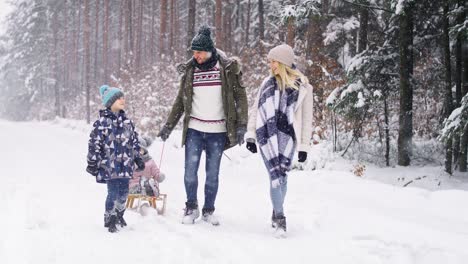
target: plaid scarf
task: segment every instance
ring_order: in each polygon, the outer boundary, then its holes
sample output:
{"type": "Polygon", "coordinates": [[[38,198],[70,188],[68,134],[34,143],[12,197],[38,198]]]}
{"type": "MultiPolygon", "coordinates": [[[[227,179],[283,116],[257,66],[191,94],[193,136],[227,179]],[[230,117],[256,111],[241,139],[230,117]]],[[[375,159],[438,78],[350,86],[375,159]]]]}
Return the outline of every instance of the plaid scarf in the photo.
{"type": "Polygon", "coordinates": [[[277,179],[282,176],[286,176],[286,172],[290,170],[297,143],[293,125],[294,115],[294,111],[298,98],[299,91],[288,87],[284,91],[280,91],[277,83],[275,77],[271,77],[262,83],[260,94],[256,122],[256,131],[257,139],[263,159],[272,180],[277,179]]]}

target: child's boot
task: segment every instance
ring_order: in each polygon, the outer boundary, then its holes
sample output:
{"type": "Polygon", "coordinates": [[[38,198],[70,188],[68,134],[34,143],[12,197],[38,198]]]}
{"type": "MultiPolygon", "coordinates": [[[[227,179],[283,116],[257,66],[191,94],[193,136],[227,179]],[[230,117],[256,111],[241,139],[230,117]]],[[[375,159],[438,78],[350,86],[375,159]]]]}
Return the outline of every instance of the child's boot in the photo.
{"type": "Polygon", "coordinates": [[[127,224],[123,217],[124,213],[125,213],[125,209],[124,209],[120,211],[119,210],[115,210],[117,211],[117,223],[120,224],[121,227],[123,227],[127,226],[127,224]]]}
{"type": "Polygon", "coordinates": [[[107,228],[109,227],[110,214],[109,212],[105,212],[104,217],[104,227],[107,228]]]}
{"type": "Polygon", "coordinates": [[[114,233],[118,231],[117,227],[116,226],[117,220],[117,216],[113,214],[114,215],[110,215],[109,220],[109,224],[108,231],[112,233],[114,233]]]}

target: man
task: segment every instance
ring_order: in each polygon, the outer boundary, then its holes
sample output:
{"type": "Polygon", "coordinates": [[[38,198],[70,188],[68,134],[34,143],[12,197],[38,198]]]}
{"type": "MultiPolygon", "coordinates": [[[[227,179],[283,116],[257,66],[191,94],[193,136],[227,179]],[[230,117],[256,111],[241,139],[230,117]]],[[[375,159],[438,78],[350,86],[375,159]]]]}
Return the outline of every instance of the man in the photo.
{"type": "Polygon", "coordinates": [[[202,26],[190,45],[194,56],[187,62],[178,66],[178,70],[182,75],[178,94],[168,119],[158,135],[163,141],[167,139],[183,114],[184,114],[183,124],[182,145],[185,145],[185,166],[184,181],[187,198],[182,224],[193,224],[200,214],[198,206],[197,194],[198,182],[198,170],[202,151],[205,150],[206,158],[206,169],[205,198],[202,210],[202,219],[214,225],[219,225],[219,220],[213,215],[218,188],[218,177],[221,159],[224,150],[243,143],[247,125],[247,99],[245,89],[241,84],[241,73],[238,61],[227,57],[222,51],[215,49],[211,36],[211,32],[208,27],[202,26]]]}

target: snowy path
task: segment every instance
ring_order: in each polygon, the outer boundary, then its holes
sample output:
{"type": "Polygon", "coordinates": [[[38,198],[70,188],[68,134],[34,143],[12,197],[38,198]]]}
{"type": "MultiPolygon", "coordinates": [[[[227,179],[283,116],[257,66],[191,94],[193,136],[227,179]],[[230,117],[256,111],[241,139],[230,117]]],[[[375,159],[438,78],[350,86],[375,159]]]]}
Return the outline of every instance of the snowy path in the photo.
{"type": "MultiPolygon", "coordinates": [[[[166,152],[162,169],[168,177],[161,187],[163,192],[169,194],[167,215],[143,217],[129,211],[126,216],[129,227],[116,234],[110,234],[102,225],[102,219],[106,187],[97,183],[84,171],[88,134],[81,129],[72,129],[46,123],[13,123],[0,121],[2,181],[0,185],[0,263],[115,263],[337,263],[369,264],[386,263],[468,263],[468,192],[460,190],[431,191],[414,188],[403,188],[355,177],[349,171],[327,168],[316,171],[291,172],[286,206],[289,236],[286,240],[272,238],[269,218],[271,213],[267,177],[259,156],[249,155],[242,149],[234,149],[228,153],[232,161],[223,158],[217,207],[217,212],[222,226],[214,227],[202,221],[190,226],[179,224],[185,197],[183,185],[183,149],[177,148],[179,137],[173,135],[166,145],[166,152]]],[[[149,151],[158,162],[162,143],[157,141],[149,151]]],[[[200,170],[199,198],[202,202],[204,171],[200,170]]]]}

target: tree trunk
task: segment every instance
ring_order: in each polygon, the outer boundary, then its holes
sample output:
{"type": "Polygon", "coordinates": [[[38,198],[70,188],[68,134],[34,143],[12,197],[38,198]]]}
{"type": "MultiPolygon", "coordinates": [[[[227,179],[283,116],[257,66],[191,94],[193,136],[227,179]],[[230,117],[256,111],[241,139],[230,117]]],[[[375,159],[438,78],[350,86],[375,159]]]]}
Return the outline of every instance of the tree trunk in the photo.
{"type": "Polygon", "coordinates": [[[322,14],[326,16],[328,13],[330,6],[329,1],[331,0],[323,0],[321,1],[322,9],[321,7],[322,11],[322,14]]]}
{"type": "MultiPolygon", "coordinates": [[[[64,28],[63,52],[63,61],[62,61],[64,69],[62,78],[63,90],[61,90],[67,92],[69,85],[68,87],[69,79],[69,67],[70,69],[69,62],[69,53],[68,36],[69,26],[68,19],[65,23],[64,28]]],[[[64,0],[64,18],[68,18],[68,5],[67,0],[64,0]]],[[[63,110],[61,116],[65,118],[65,114],[63,110]]],[[[62,111],[64,108],[64,106],[62,106],[62,111]]]]}
{"type": "Polygon", "coordinates": [[[389,115],[388,106],[387,99],[388,101],[387,95],[385,95],[384,100],[384,111],[385,131],[385,144],[386,142],[385,157],[386,165],[387,167],[390,166],[390,134],[389,115]]]}
{"type": "Polygon", "coordinates": [[[287,36],[286,43],[290,46],[294,48],[295,44],[295,19],[291,17],[289,19],[288,17],[287,28],[287,36]]]}
{"type": "Polygon", "coordinates": [[[124,41],[123,34],[123,27],[124,23],[123,23],[125,3],[123,0],[120,4],[120,11],[119,20],[118,37],[118,41],[117,60],[117,77],[120,78],[121,74],[120,75],[122,64],[122,46],[124,41]]]}
{"type": "Polygon", "coordinates": [[[324,96],[324,91],[322,86],[320,85],[323,77],[323,73],[321,65],[323,60],[322,56],[324,47],[323,44],[323,33],[321,27],[321,23],[322,17],[317,15],[310,14],[308,18],[308,29],[306,35],[307,39],[306,52],[306,59],[312,63],[307,65],[305,72],[306,75],[309,79],[310,83],[314,88],[314,95],[318,100],[317,104],[314,103],[314,115],[315,123],[319,124],[323,121],[324,96]]]}
{"type": "Polygon", "coordinates": [[[155,60],[155,48],[154,50],[155,42],[155,23],[156,5],[156,1],[152,1],[151,16],[151,27],[150,46],[150,60],[152,67],[154,64],[155,60]]]}
{"type": "Polygon", "coordinates": [[[146,1],[143,1],[142,16],[142,50],[141,67],[144,67],[149,65],[149,33],[147,33],[151,31],[150,23],[148,23],[146,18],[148,18],[150,14],[151,9],[148,7],[151,7],[150,3],[153,1],[148,1],[148,4],[146,4],[146,1]]]}
{"type": "Polygon", "coordinates": [[[449,20],[448,14],[449,10],[449,5],[445,4],[444,8],[443,25],[443,34],[442,39],[444,55],[445,77],[445,86],[444,93],[445,97],[444,108],[444,118],[446,118],[450,115],[453,110],[453,101],[451,85],[451,59],[450,61],[451,55],[450,51],[449,20]]]}
{"type": "Polygon", "coordinates": [[[264,52],[263,44],[264,38],[265,27],[264,20],[264,9],[263,0],[258,0],[258,11],[259,23],[258,30],[259,30],[260,50],[259,50],[262,55],[264,52]]]}
{"type": "Polygon", "coordinates": [[[170,29],[170,49],[171,57],[173,58],[174,53],[175,35],[175,26],[176,22],[175,13],[175,0],[170,0],[170,29]]]}
{"type": "MultiPolygon", "coordinates": [[[[462,66],[463,70],[461,74],[462,84],[462,98],[468,94],[468,42],[465,40],[461,40],[461,56],[463,59],[462,66]]],[[[465,127],[461,136],[460,145],[459,168],[460,172],[467,172],[468,140],[468,123],[465,127]]],[[[468,3],[462,0],[458,0],[459,7],[463,7],[463,11],[458,18],[458,24],[462,22],[463,18],[466,18],[467,12],[468,3]]]]}
{"type": "Polygon", "coordinates": [[[459,171],[462,172],[467,172],[467,167],[468,147],[468,124],[466,124],[463,130],[460,141],[460,146],[459,165],[459,171]]]}
{"type": "Polygon", "coordinates": [[[136,52],[135,56],[136,62],[136,66],[135,67],[136,73],[139,73],[142,65],[142,55],[143,49],[142,51],[143,37],[143,14],[144,2],[145,1],[141,0],[139,1],[138,18],[137,30],[136,47],[136,52]]]}
{"type": "Polygon", "coordinates": [[[176,60],[180,60],[181,43],[183,43],[181,36],[179,26],[180,28],[180,20],[178,19],[180,14],[179,5],[179,4],[176,0],[175,2],[175,9],[174,31],[174,47],[173,45],[174,52],[176,56],[176,60]]]}
{"type": "Polygon", "coordinates": [[[163,59],[166,51],[165,47],[165,43],[167,34],[167,0],[161,0],[160,9],[160,37],[159,41],[160,57],[161,61],[163,59]]]}
{"type": "Polygon", "coordinates": [[[245,38],[244,22],[245,20],[244,12],[245,10],[244,6],[243,1],[239,0],[237,0],[237,15],[238,21],[236,27],[236,32],[240,32],[239,41],[238,45],[234,45],[236,46],[236,54],[239,54],[241,51],[243,47],[243,45],[242,45],[245,38]]]}
{"type": "MultiPolygon", "coordinates": [[[[367,7],[360,7],[360,23],[359,34],[358,49],[358,53],[360,53],[367,49],[367,41],[368,29],[369,11],[367,7]]],[[[366,0],[362,0],[361,3],[365,5],[367,5],[370,3],[366,0]]]]}
{"type": "Polygon", "coordinates": [[[128,62],[127,60],[128,68],[131,69],[132,68],[134,61],[134,47],[133,42],[134,44],[133,29],[133,0],[127,0],[128,6],[127,14],[128,32],[128,43],[129,47],[128,54],[128,62]]]}
{"type": "Polygon", "coordinates": [[[84,65],[85,77],[84,82],[86,94],[86,118],[88,125],[90,122],[90,82],[89,84],[90,78],[90,49],[89,45],[90,33],[90,27],[89,6],[90,8],[89,0],[84,0],[84,35],[83,33],[84,39],[83,38],[84,52],[85,53],[84,60],[84,65]]]}
{"type": "MultiPolygon", "coordinates": [[[[462,93],[462,39],[461,34],[458,34],[455,44],[455,84],[456,88],[455,97],[456,103],[453,108],[460,107],[463,94],[462,93]]],[[[461,140],[459,135],[455,135],[453,141],[453,161],[455,164],[458,162],[460,153],[460,140],[461,140]]],[[[462,13],[457,16],[456,24],[462,24],[464,20],[464,14],[462,13]]]]}
{"type": "Polygon", "coordinates": [[[413,97],[413,90],[411,81],[413,70],[413,54],[412,50],[413,42],[413,3],[409,3],[404,8],[403,12],[400,16],[399,46],[400,58],[400,68],[399,72],[400,78],[400,102],[399,125],[398,150],[398,165],[402,166],[406,166],[410,165],[410,159],[412,148],[412,135],[413,127],[412,123],[413,97]]]}
{"type": "Polygon", "coordinates": [[[80,38],[81,24],[81,1],[78,1],[76,5],[76,9],[79,11],[73,13],[76,13],[76,18],[74,18],[74,31],[72,55],[72,66],[68,69],[70,69],[70,75],[69,75],[71,80],[73,91],[81,91],[82,86],[80,84],[80,79],[78,78],[79,74],[79,63],[78,58],[80,38]]]}
{"type": "Polygon", "coordinates": [[[103,40],[103,64],[104,74],[103,79],[104,83],[107,83],[109,79],[109,73],[108,64],[109,66],[108,59],[109,49],[108,42],[109,36],[108,38],[109,32],[109,22],[110,18],[109,13],[109,0],[104,0],[104,19],[103,40]]]}
{"type": "Polygon", "coordinates": [[[124,21],[122,41],[124,53],[123,51],[123,60],[124,62],[122,67],[126,69],[129,57],[129,41],[128,43],[129,35],[129,31],[128,33],[129,27],[129,14],[128,10],[129,4],[128,2],[132,0],[124,0],[123,5],[124,3],[123,12],[123,19],[124,21]]]}
{"type": "MultiPolygon", "coordinates": [[[[463,96],[466,96],[464,95],[468,94],[468,41],[465,39],[463,44],[462,45],[463,69],[464,67],[463,76],[463,85],[462,92],[463,96]]],[[[468,11],[468,2],[466,2],[465,4],[464,13],[465,18],[468,14],[467,9],[468,11]]]]}
{"type": "MultiPolygon", "coordinates": [[[[243,38],[244,40],[242,25],[243,27],[243,21],[242,4],[241,0],[236,0],[235,6],[236,14],[236,22],[234,31],[235,35],[238,31],[239,33],[239,42],[242,42],[243,38]]],[[[241,43],[236,44],[238,45],[233,45],[235,46],[235,50],[232,52],[236,52],[234,53],[239,54],[242,47],[241,43]]]]}
{"type": "MultiPolygon", "coordinates": [[[[443,26],[443,34],[442,39],[444,55],[445,77],[445,86],[444,93],[445,97],[444,106],[444,119],[449,117],[449,116],[453,110],[452,100],[451,77],[451,61],[450,59],[451,55],[450,51],[449,22],[448,11],[449,13],[449,5],[448,3],[444,5],[443,26]]],[[[451,138],[446,144],[445,169],[446,173],[452,174],[452,156],[453,152],[452,145],[453,142],[451,138]]],[[[455,144],[457,141],[455,139],[455,144]]]]}
{"type": "MultiPolygon", "coordinates": [[[[293,17],[289,17],[287,20],[287,30],[286,43],[290,46],[294,48],[295,44],[295,18],[293,17]]],[[[294,5],[296,1],[294,0],[289,1],[294,5]]]]}
{"type": "Polygon", "coordinates": [[[229,0],[224,3],[225,7],[223,17],[223,31],[224,35],[223,38],[224,50],[227,52],[231,52],[232,31],[231,19],[232,13],[232,4],[230,0],[229,0]]]}
{"type": "Polygon", "coordinates": [[[195,28],[196,8],[196,0],[189,0],[189,6],[188,13],[189,11],[188,17],[188,21],[187,40],[187,45],[186,50],[187,54],[187,58],[191,58],[192,56],[191,46],[191,42],[193,38],[195,35],[195,28]]]}
{"type": "Polygon", "coordinates": [[[248,46],[249,46],[249,33],[250,25],[251,7],[251,0],[248,0],[247,9],[247,13],[245,31],[245,45],[248,46]]]}
{"type": "Polygon", "coordinates": [[[241,0],[236,0],[236,4],[235,2],[236,8],[236,22],[235,27],[236,29],[240,28],[242,24],[241,23],[242,11],[241,4],[241,0]]]}
{"type": "Polygon", "coordinates": [[[59,58],[58,37],[58,11],[57,9],[53,11],[53,28],[54,50],[53,49],[54,56],[54,65],[53,69],[54,79],[54,86],[55,106],[55,115],[60,118],[61,106],[60,93],[59,72],[59,58]]]}
{"type": "Polygon", "coordinates": [[[216,26],[216,4],[212,5],[211,6],[211,14],[212,20],[211,24],[216,26]]]}
{"type": "MultiPolygon", "coordinates": [[[[455,44],[455,58],[456,62],[455,73],[456,97],[456,106],[454,107],[459,107],[463,96],[462,85],[462,48],[463,38],[461,33],[457,35],[457,36],[455,44]]],[[[465,20],[465,16],[464,12],[460,12],[460,13],[457,17],[456,24],[463,24],[464,20],[465,20]]],[[[459,0],[458,7],[462,6],[463,2],[459,0]]]]}
{"type": "Polygon", "coordinates": [[[96,0],[95,13],[95,41],[94,46],[95,44],[94,55],[94,83],[96,87],[99,83],[99,63],[98,65],[99,51],[98,49],[99,45],[99,10],[100,0],[96,0]]]}
{"type": "Polygon", "coordinates": [[[222,1],[220,0],[216,0],[215,22],[216,32],[216,47],[217,47],[223,50],[224,49],[224,45],[223,40],[224,40],[222,24],[223,23],[222,10],[222,1]]]}

